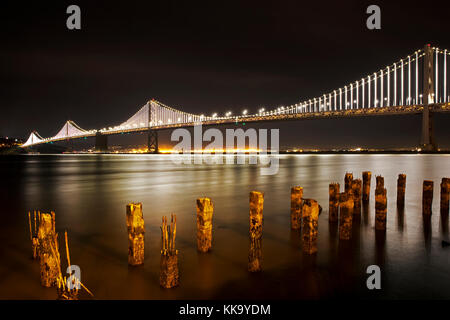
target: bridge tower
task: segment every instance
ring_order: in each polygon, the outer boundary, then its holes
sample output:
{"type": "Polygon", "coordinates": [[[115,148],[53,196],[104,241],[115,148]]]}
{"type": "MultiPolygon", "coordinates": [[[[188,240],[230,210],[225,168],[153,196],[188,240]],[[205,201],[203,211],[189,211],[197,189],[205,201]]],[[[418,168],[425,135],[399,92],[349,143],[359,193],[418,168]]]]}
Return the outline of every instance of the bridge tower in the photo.
{"type": "Polygon", "coordinates": [[[151,99],[148,103],[148,116],[147,120],[148,130],[147,145],[148,151],[146,152],[155,154],[159,153],[158,138],[158,134],[157,130],[152,129],[151,126],[154,123],[156,123],[155,118],[156,120],[157,114],[156,116],[158,106],[156,104],[154,99],[151,99]]]}
{"type": "Polygon", "coordinates": [[[101,133],[102,132],[97,132],[95,138],[95,151],[100,152],[107,152],[108,150],[107,136],[101,133]]]}
{"type": "Polygon", "coordinates": [[[159,153],[158,140],[158,134],[157,130],[151,129],[149,127],[148,134],[148,142],[147,140],[148,153],[152,153],[156,154],[159,153]]]}
{"type": "Polygon", "coordinates": [[[437,148],[434,141],[433,126],[433,116],[431,106],[434,102],[434,89],[433,68],[434,66],[433,51],[430,45],[425,45],[424,49],[423,74],[423,102],[422,125],[422,140],[421,142],[423,150],[428,151],[435,151],[437,148]]]}

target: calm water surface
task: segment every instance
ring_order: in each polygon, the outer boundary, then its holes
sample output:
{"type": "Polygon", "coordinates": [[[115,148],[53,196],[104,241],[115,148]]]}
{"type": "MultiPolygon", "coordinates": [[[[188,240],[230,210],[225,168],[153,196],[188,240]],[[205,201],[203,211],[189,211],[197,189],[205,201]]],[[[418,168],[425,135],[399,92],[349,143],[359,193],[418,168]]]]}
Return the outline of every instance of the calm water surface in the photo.
{"type": "Polygon", "coordinates": [[[0,230],[0,299],[56,299],[56,289],[40,287],[38,262],[32,260],[27,217],[28,210],[56,211],[56,230],[62,235],[68,229],[72,263],[81,266],[83,283],[100,299],[164,299],[255,298],[305,299],[354,297],[399,299],[410,298],[450,298],[450,247],[443,248],[440,241],[448,239],[448,218],[439,214],[439,186],[441,178],[450,176],[449,155],[281,155],[278,175],[263,176],[256,165],[176,165],[163,155],[30,155],[0,157],[0,196],[2,206],[0,230]],[[359,221],[354,222],[352,241],[339,241],[337,226],[328,224],[328,183],[340,181],[342,189],[345,171],[353,172],[355,177],[360,177],[365,169],[373,172],[370,204],[359,221]],[[319,219],[318,254],[311,256],[302,255],[300,234],[290,231],[290,186],[303,185],[305,197],[317,199],[324,209],[319,219]],[[177,247],[179,251],[180,287],[168,290],[159,288],[160,217],[172,213],[177,215],[177,247]],[[248,194],[252,189],[265,192],[263,242],[263,272],[255,274],[247,273],[248,237],[248,194]],[[125,204],[142,201],[146,226],[145,242],[146,256],[142,267],[129,267],[127,263],[127,233],[125,219],[125,204]],[[210,196],[215,204],[212,253],[200,254],[196,252],[196,197],[210,196]],[[374,228],[374,183],[377,174],[383,175],[388,193],[388,221],[386,234],[376,234],[374,228]],[[425,178],[435,181],[432,222],[424,223],[421,213],[422,182],[425,178]],[[373,264],[380,265],[382,273],[382,290],[369,291],[366,287],[366,267],[373,264]],[[399,173],[407,173],[406,206],[403,214],[398,213],[396,207],[396,180],[399,173]]]}

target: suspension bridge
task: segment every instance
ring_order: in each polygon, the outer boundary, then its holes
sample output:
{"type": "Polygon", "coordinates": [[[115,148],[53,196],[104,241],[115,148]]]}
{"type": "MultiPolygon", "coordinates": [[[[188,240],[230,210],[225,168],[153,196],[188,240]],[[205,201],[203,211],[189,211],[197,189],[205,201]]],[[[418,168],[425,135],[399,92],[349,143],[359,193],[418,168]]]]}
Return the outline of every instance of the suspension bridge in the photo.
{"type": "Polygon", "coordinates": [[[447,61],[450,51],[427,45],[420,49],[390,65],[340,88],[328,92],[321,96],[309,99],[287,106],[278,107],[271,110],[260,109],[254,114],[233,115],[229,112],[223,116],[214,115],[209,116],[187,113],[168,106],[154,99],[150,100],[126,121],[118,125],[101,129],[84,130],[73,121],[68,120],[55,136],[44,138],[33,130],[28,139],[21,147],[26,148],[59,141],[64,141],[89,137],[95,137],[95,146],[98,151],[107,151],[107,137],[111,135],[134,132],[148,132],[148,151],[154,153],[158,153],[158,131],[164,129],[187,127],[198,125],[216,125],[236,123],[331,118],[385,115],[422,114],[422,130],[421,145],[423,150],[432,151],[437,149],[433,134],[433,114],[439,112],[450,112],[450,98],[447,83],[448,78],[447,61]]]}

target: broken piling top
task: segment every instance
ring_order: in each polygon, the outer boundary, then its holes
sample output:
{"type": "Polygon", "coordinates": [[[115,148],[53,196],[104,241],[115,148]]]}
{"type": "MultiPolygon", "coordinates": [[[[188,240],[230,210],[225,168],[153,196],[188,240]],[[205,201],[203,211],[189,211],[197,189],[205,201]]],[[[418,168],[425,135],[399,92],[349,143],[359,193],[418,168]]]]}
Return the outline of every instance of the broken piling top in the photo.
{"type": "Polygon", "coordinates": [[[213,203],[210,198],[198,198],[197,201],[197,247],[200,252],[208,252],[212,245],[212,223],[214,207],[213,203]]]}
{"type": "Polygon", "coordinates": [[[163,216],[162,218],[161,233],[162,237],[161,254],[166,255],[176,255],[179,251],[175,249],[176,229],[176,216],[175,214],[171,214],[171,218],[170,225],[168,225],[168,221],[166,216],[163,216]]]}
{"type": "Polygon", "coordinates": [[[263,209],[264,201],[264,193],[257,191],[251,191],[249,195],[249,202],[250,208],[249,212],[250,228],[250,234],[251,238],[261,238],[262,236],[263,209]]]}
{"type": "Polygon", "coordinates": [[[398,186],[405,186],[406,184],[406,174],[402,174],[404,173],[398,175],[398,186]]]}
{"type": "Polygon", "coordinates": [[[354,174],[346,172],[348,173],[345,174],[344,181],[345,184],[344,187],[345,192],[349,191],[351,188],[351,184],[353,179],[353,175],[354,174]]]}
{"type": "Polygon", "coordinates": [[[370,185],[371,177],[371,171],[364,171],[362,172],[363,182],[368,182],[370,185]]]}
{"type": "Polygon", "coordinates": [[[441,214],[448,214],[449,210],[449,206],[450,188],[450,178],[447,178],[443,177],[441,183],[441,193],[440,204],[441,214]]]}
{"type": "Polygon", "coordinates": [[[450,178],[444,177],[443,177],[441,181],[441,186],[445,184],[446,184],[449,189],[450,187],[450,178]]]}
{"type": "Polygon", "coordinates": [[[44,239],[48,235],[55,232],[54,231],[53,217],[51,213],[40,213],[40,218],[38,230],[38,238],[40,239],[44,239]]]}
{"type": "Polygon", "coordinates": [[[384,188],[384,177],[380,175],[379,175],[377,176],[376,177],[376,189],[380,189],[384,188]]]}
{"type": "Polygon", "coordinates": [[[406,186],[406,174],[400,174],[398,175],[397,184],[397,207],[402,209],[404,207],[404,203],[406,186]]]}
{"type": "Polygon", "coordinates": [[[362,173],[363,179],[363,183],[362,198],[365,202],[369,201],[370,195],[371,176],[371,172],[369,171],[365,171],[362,173]]]}
{"type": "Polygon", "coordinates": [[[302,213],[302,218],[309,217],[314,220],[318,220],[319,214],[319,205],[317,201],[313,199],[305,199],[303,200],[302,213]]]}
{"type": "Polygon", "coordinates": [[[292,187],[291,188],[291,198],[292,200],[292,195],[295,195],[300,197],[301,199],[303,196],[303,187],[299,186],[294,186],[292,187]]]}
{"type": "Polygon", "coordinates": [[[126,207],[126,213],[127,227],[129,232],[134,233],[143,233],[146,231],[145,230],[142,207],[142,203],[129,203],[126,207]]]}
{"type": "Polygon", "coordinates": [[[213,212],[214,210],[214,205],[211,199],[206,197],[204,198],[198,198],[196,202],[197,204],[197,221],[201,220],[201,225],[205,226],[212,223],[213,212]]]}

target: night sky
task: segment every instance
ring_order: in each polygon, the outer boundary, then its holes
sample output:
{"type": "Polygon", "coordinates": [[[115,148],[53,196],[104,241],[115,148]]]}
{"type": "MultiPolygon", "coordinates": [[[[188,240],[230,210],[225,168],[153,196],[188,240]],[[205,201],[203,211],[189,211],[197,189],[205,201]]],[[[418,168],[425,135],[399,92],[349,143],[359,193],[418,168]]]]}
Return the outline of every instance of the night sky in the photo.
{"type": "MultiPolygon", "coordinates": [[[[0,16],[1,49],[0,94],[0,135],[26,138],[31,130],[36,130],[44,137],[56,134],[66,120],[71,119],[85,129],[97,129],[122,123],[153,97],[166,104],[191,113],[222,114],[230,110],[238,114],[245,108],[254,113],[263,106],[267,109],[290,104],[318,96],[374,72],[430,43],[434,46],[450,49],[450,31],[448,1],[425,1],[412,5],[405,1],[374,2],[370,1],[210,1],[206,2],[188,1],[60,1],[17,2],[3,0],[0,16]],[[81,7],[82,30],[66,29],[66,7],[74,3],[81,7]],[[381,8],[381,30],[367,30],[366,25],[366,7],[377,3],[381,8]]],[[[343,120],[320,120],[269,124],[281,129],[281,146],[327,147],[352,145],[399,147],[419,144],[421,119],[417,116],[343,120]]],[[[450,146],[449,115],[438,115],[435,124],[437,142],[442,146],[450,146]]]]}

